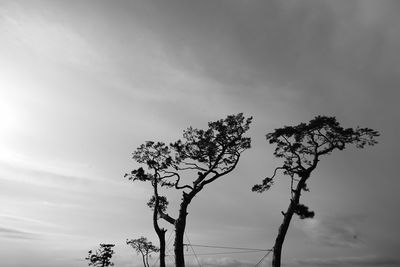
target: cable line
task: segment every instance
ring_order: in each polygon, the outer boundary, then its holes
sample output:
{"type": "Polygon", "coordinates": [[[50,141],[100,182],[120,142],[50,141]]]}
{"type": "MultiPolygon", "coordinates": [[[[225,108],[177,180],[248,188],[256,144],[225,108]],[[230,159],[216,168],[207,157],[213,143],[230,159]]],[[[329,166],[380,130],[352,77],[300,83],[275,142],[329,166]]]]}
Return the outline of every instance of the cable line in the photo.
{"type": "MultiPolygon", "coordinates": [[[[190,244],[190,246],[197,247],[215,248],[226,249],[246,250],[251,251],[268,251],[271,249],[267,249],[251,248],[236,247],[220,246],[204,245],[190,244]]],[[[187,245],[189,244],[185,244],[183,245],[187,245]]]]}
{"type": "MultiPolygon", "coordinates": [[[[184,235],[185,235],[188,242],[188,244],[182,244],[185,246],[190,246],[191,250],[192,250],[193,254],[185,254],[185,256],[194,256],[196,260],[199,267],[202,267],[199,260],[198,256],[213,255],[242,254],[246,253],[267,252],[257,263],[254,267],[259,267],[260,265],[265,259],[273,250],[273,248],[271,249],[252,248],[224,246],[205,245],[195,244],[191,244],[191,243],[187,234],[185,230],[184,235]],[[228,249],[237,250],[235,251],[227,251],[212,253],[196,253],[193,247],[211,248],[216,249],[228,249]]],[[[166,243],[167,243],[165,251],[171,253],[172,251],[169,247],[170,244],[172,240],[171,237],[173,233],[172,231],[171,231],[166,243]]],[[[172,257],[176,255],[171,254],[167,254],[164,256],[168,257],[172,257]]],[[[152,267],[156,266],[155,265],[159,260],[159,258],[153,263],[152,267]]]]}
{"type": "Polygon", "coordinates": [[[167,243],[166,247],[168,247],[170,243],[172,240],[173,239],[170,239],[173,233],[173,231],[171,231],[166,243],[167,243]]]}
{"type": "Polygon", "coordinates": [[[192,245],[189,243],[191,243],[188,236],[186,232],[184,232],[184,233],[189,244],[192,250],[196,260],[199,266],[201,267],[201,265],[197,256],[192,245]]]}
{"type": "MultiPolygon", "coordinates": [[[[165,248],[165,252],[166,251],[169,244],[168,241],[169,241],[171,237],[173,232],[171,231],[169,236],[167,240],[167,244],[165,248]]],[[[154,267],[158,262],[160,258],[160,253],[159,255],[155,261],[153,262],[152,267],[154,267]]],[[[167,256],[166,254],[165,256],[167,256]]]]}
{"type": "MultiPolygon", "coordinates": [[[[214,253],[198,253],[196,254],[197,256],[210,255],[219,255],[236,254],[241,254],[250,253],[265,252],[265,250],[261,250],[259,251],[230,251],[214,253]]],[[[185,256],[194,256],[195,254],[185,254],[185,256]]]]}
{"type": "Polygon", "coordinates": [[[255,266],[256,267],[258,267],[263,261],[273,250],[274,249],[270,249],[261,259],[255,266]]]}

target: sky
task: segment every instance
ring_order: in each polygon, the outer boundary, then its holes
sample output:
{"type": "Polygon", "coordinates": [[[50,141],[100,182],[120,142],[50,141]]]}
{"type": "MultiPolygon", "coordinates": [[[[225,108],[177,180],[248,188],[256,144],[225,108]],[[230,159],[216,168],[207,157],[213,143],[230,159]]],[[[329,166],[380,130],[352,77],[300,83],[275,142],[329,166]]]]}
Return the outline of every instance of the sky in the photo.
{"type": "MultiPolygon", "coordinates": [[[[241,112],[254,118],[248,135],[252,138],[252,148],[244,153],[235,171],[211,184],[195,198],[189,208],[187,234],[191,244],[271,249],[289,200],[289,182],[282,175],[268,192],[261,194],[251,193],[251,187],[270,174],[281,162],[272,155],[274,148],[265,141],[265,134],[279,127],[306,122],[318,115],[335,116],[344,127],[370,127],[381,132],[378,145],[360,150],[352,147],[323,158],[309,181],[310,190],[301,197],[316,214],[313,220],[293,220],[284,245],[283,262],[286,266],[391,266],[399,266],[400,235],[398,210],[400,182],[398,178],[400,71],[400,2],[387,0],[299,1],[242,1],[126,0],[44,1],[0,0],[0,260],[3,267],[54,267],[87,266],[85,259],[88,250],[97,248],[100,243],[116,243],[114,261],[120,267],[142,266],[140,259],[124,241],[144,235],[157,244],[157,238],[151,226],[151,212],[146,205],[152,191],[148,184],[130,182],[122,176],[138,166],[131,158],[131,153],[146,140],[171,142],[181,138],[186,127],[206,128],[208,123],[241,112]]],[[[201,266],[251,267],[259,262],[265,252],[244,254],[198,255],[201,266]]],[[[171,215],[176,215],[180,192],[169,191],[171,215]]],[[[224,250],[194,247],[197,254],[218,253],[224,250]]],[[[188,266],[199,266],[193,256],[187,256],[188,266]]],[[[269,254],[262,266],[270,266],[271,258],[269,254]]],[[[173,229],[165,224],[170,241],[173,229]]]]}

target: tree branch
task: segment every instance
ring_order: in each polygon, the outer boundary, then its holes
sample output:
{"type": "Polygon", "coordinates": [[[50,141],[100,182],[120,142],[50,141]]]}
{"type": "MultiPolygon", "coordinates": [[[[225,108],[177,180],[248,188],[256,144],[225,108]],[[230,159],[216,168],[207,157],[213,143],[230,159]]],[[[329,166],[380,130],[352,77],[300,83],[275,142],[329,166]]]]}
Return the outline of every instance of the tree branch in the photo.
{"type": "Polygon", "coordinates": [[[227,169],[227,170],[220,173],[218,173],[209,179],[207,180],[203,180],[201,183],[201,187],[203,187],[207,184],[211,183],[212,182],[221,176],[225,175],[231,172],[236,167],[238,163],[240,158],[240,154],[238,153],[237,152],[236,157],[237,157],[233,165],[227,169]]]}
{"type": "Polygon", "coordinates": [[[188,188],[191,190],[193,190],[193,187],[188,185],[179,186],[180,176],[178,173],[176,173],[177,179],[174,185],[176,189],[180,189],[178,190],[188,188]]]}
{"type": "Polygon", "coordinates": [[[189,162],[182,162],[183,164],[191,166],[195,166],[194,167],[190,167],[182,168],[178,167],[179,170],[196,169],[202,171],[207,171],[206,169],[199,166],[195,163],[189,162]]]}
{"type": "Polygon", "coordinates": [[[165,213],[160,209],[158,209],[158,212],[161,218],[173,225],[174,225],[176,221],[177,220],[173,218],[166,213],[165,213]]]}

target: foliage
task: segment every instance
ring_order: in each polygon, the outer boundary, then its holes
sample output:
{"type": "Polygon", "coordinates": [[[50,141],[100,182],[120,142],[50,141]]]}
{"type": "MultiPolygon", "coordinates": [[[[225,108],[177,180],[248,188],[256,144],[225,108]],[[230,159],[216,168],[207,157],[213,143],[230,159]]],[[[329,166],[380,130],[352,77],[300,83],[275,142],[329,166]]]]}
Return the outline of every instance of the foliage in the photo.
{"type": "Polygon", "coordinates": [[[204,186],[229,173],[235,169],[242,152],[250,147],[250,138],[243,135],[248,131],[252,118],[245,118],[242,113],[235,115],[228,116],[224,119],[208,123],[208,129],[204,130],[191,127],[184,131],[182,139],[168,145],[161,142],[148,141],[140,146],[133,154],[133,160],[145,166],[141,167],[124,176],[133,181],[146,181],[151,183],[154,189],[154,193],[147,205],[158,214],[153,213],[153,222],[157,231],[158,225],[156,221],[160,217],[175,226],[175,257],[177,266],[184,267],[183,252],[183,235],[186,224],[187,208],[193,197],[202,190],[204,186]],[[165,197],[158,194],[158,185],[184,191],[178,217],[175,219],[167,214],[168,201],[165,197]],[[193,179],[185,182],[187,176],[193,179]]]}
{"type": "Polygon", "coordinates": [[[299,219],[313,218],[315,214],[314,211],[309,211],[309,208],[303,204],[298,204],[295,206],[294,213],[296,214],[301,218],[299,219]]]}
{"type": "Polygon", "coordinates": [[[138,254],[140,253],[149,254],[153,252],[158,252],[159,249],[155,246],[151,243],[153,242],[148,241],[147,238],[142,236],[141,238],[128,240],[127,239],[126,243],[134,248],[138,254]]]}
{"type": "Polygon", "coordinates": [[[307,124],[303,122],[296,126],[285,126],[265,135],[270,144],[275,144],[274,156],[283,159],[283,164],[275,169],[273,175],[264,179],[261,184],[253,185],[252,191],[261,193],[271,188],[278,170],[282,170],[284,175],[290,176],[291,192],[291,197],[289,206],[286,212],[282,212],[284,217],[274,244],[272,264],[275,267],[280,267],[282,247],[293,215],[296,214],[302,219],[313,218],[315,214],[305,205],[300,203],[300,198],[302,191],[308,191],[307,182],[311,174],[315,169],[322,156],[329,155],[332,151],[345,149],[347,145],[353,144],[358,148],[363,148],[367,145],[374,145],[378,143],[375,138],[379,136],[378,132],[369,128],[345,128],[341,127],[334,117],[317,116],[307,124]]]}
{"type": "Polygon", "coordinates": [[[190,127],[183,132],[183,138],[170,145],[176,154],[176,162],[174,176],[177,178],[174,184],[176,189],[186,189],[200,191],[205,185],[226,174],[233,170],[236,166],[242,152],[250,147],[250,138],[242,136],[248,131],[252,118],[244,118],[243,114],[231,115],[224,119],[213,122],[209,122],[207,130],[198,129],[190,127]],[[189,171],[195,171],[197,179],[190,184],[179,185],[181,177],[179,171],[189,171]]]}
{"type": "Polygon", "coordinates": [[[114,263],[111,262],[112,254],[113,256],[114,252],[112,248],[116,245],[113,244],[100,244],[100,248],[96,251],[94,253],[91,249],[88,253],[88,257],[84,258],[89,261],[88,265],[90,266],[101,267],[114,266],[114,263]]]}
{"type": "MultiPolygon", "coordinates": [[[[158,204],[158,210],[163,211],[161,212],[166,212],[167,208],[167,207],[169,203],[166,197],[164,196],[159,196],[158,199],[159,203],[158,204]]],[[[147,204],[149,208],[151,208],[153,210],[155,209],[156,203],[156,197],[153,195],[150,199],[147,204]]]]}
{"type": "MultiPolygon", "coordinates": [[[[348,144],[355,144],[357,148],[363,148],[367,145],[373,145],[377,144],[376,137],[380,135],[378,132],[369,128],[362,128],[358,127],[355,129],[341,127],[335,117],[317,116],[307,124],[303,123],[296,126],[286,126],[266,135],[266,139],[272,144],[276,145],[274,155],[278,158],[282,158],[284,162],[282,166],[277,168],[272,177],[265,178],[262,183],[254,186],[253,191],[260,193],[271,188],[277,170],[282,169],[285,175],[294,176],[294,175],[301,176],[311,173],[315,168],[321,156],[328,155],[335,150],[343,150],[348,144]]],[[[303,190],[308,189],[304,186],[303,190]]]]}
{"type": "MultiPolygon", "coordinates": [[[[147,204],[153,211],[153,226],[159,238],[160,250],[160,267],[165,267],[165,235],[166,229],[160,228],[158,221],[159,217],[159,212],[166,212],[168,204],[168,199],[164,196],[160,196],[158,192],[159,188],[159,185],[164,186],[172,186],[166,179],[172,176],[167,170],[176,162],[172,157],[170,147],[161,142],[148,141],[136,149],[133,154],[133,159],[137,162],[145,166],[146,170],[142,167],[132,170],[130,174],[124,174],[130,180],[135,181],[150,182],[153,188],[153,194],[147,204]]],[[[143,262],[146,267],[146,257],[144,255],[143,262]]]]}
{"type": "Polygon", "coordinates": [[[147,141],[139,147],[136,150],[133,154],[132,158],[137,162],[145,165],[150,172],[146,172],[142,167],[132,170],[130,174],[125,174],[125,178],[126,177],[133,181],[149,181],[154,184],[157,178],[162,185],[166,185],[162,180],[169,177],[167,169],[176,163],[171,155],[171,151],[169,147],[165,143],[159,142],[147,141]]]}
{"type": "Polygon", "coordinates": [[[136,250],[137,254],[141,254],[143,259],[144,267],[149,267],[149,265],[148,260],[151,253],[160,251],[159,250],[159,248],[158,248],[151,243],[153,242],[148,241],[147,238],[142,236],[141,238],[128,240],[127,239],[126,243],[136,250]]]}
{"type": "MultiPolygon", "coordinates": [[[[235,115],[231,115],[226,118],[208,124],[209,128],[205,130],[189,127],[183,134],[183,139],[170,144],[169,146],[161,142],[148,141],[137,148],[133,155],[135,161],[144,165],[147,171],[142,166],[125,175],[129,180],[136,181],[146,181],[151,182],[153,186],[157,184],[168,187],[174,187],[177,189],[201,190],[203,186],[228,173],[233,170],[238,162],[241,153],[246,149],[250,148],[250,138],[242,136],[249,128],[252,118],[244,118],[243,113],[235,115]],[[191,184],[181,185],[181,171],[196,171],[197,179],[191,184]]],[[[159,205],[158,209],[165,213],[168,203],[167,199],[163,196],[158,196],[159,205]]],[[[153,209],[155,204],[155,197],[153,196],[148,203],[149,207],[153,209]]]]}

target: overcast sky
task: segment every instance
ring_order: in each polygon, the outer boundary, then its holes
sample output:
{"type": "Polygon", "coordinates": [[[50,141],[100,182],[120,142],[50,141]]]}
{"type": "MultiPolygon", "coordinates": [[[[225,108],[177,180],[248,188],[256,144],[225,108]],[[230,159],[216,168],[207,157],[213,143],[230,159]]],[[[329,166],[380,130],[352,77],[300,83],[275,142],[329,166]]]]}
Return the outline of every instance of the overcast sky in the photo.
{"type": "MultiPolygon", "coordinates": [[[[63,1],[59,0],[37,1],[1,0],[0,5],[0,264],[6,267],[55,267],[88,266],[84,260],[88,250],[96,248],[99,243],[116,243],[114,260],[119,267],[141,266],[140,258],[125,244],[125,239],[145,236],[158,243],[151,225],[151,212],[145,205],[152,191],[149,185],[130,182],[123,178],[124,173],[138,167],[131,158],[131,153],[146,140],[170,142],[180,138],[186,127],[206,128],[208,122],[241,112],[254,118],[251,128],[252,148],[244,153],[235,172],[210,185],[194,199],[189,209],[187,233],[193,244],[271,249],[290,196],[287,178],[281,176],[271,190],[263,194],[251,193],[251,187],[273,171],[280,161],[272,156],[273,148],[265,140],[265,134],[278,127],[306,122],[318,115],[335,116],[344,127],[368,126],[381,132],[378,145],[361,150],[350,147],[324,158],[309,181],[310,192],[303,195],[303,200],[316,214],[315,219],[292,222],[284,247],[283,262],[290,266],[399,266],[400,218],[398,211],[400,183],[398,175],[400,74],[400,2],[380,0],[312,1],[177,1],[173,0],[157,1],[63,1]]],[[[264,253],[199,256],[202,266],[253,266],[263,257],[264,253]]],[[[175,202],[180,197],[172,192],[170,213],[176,216],[175,202]]],[[[222,251],[196,248],[197,253],[214,253],[222,251]]],[[[166,224],[168,238],[173,230],[166,224]]],[[[271,257],[265,260],[265,267],[270,265],[271,257]]],[[[192,257],[187,257],[189,265],[195,262],[192,257]]]]}

